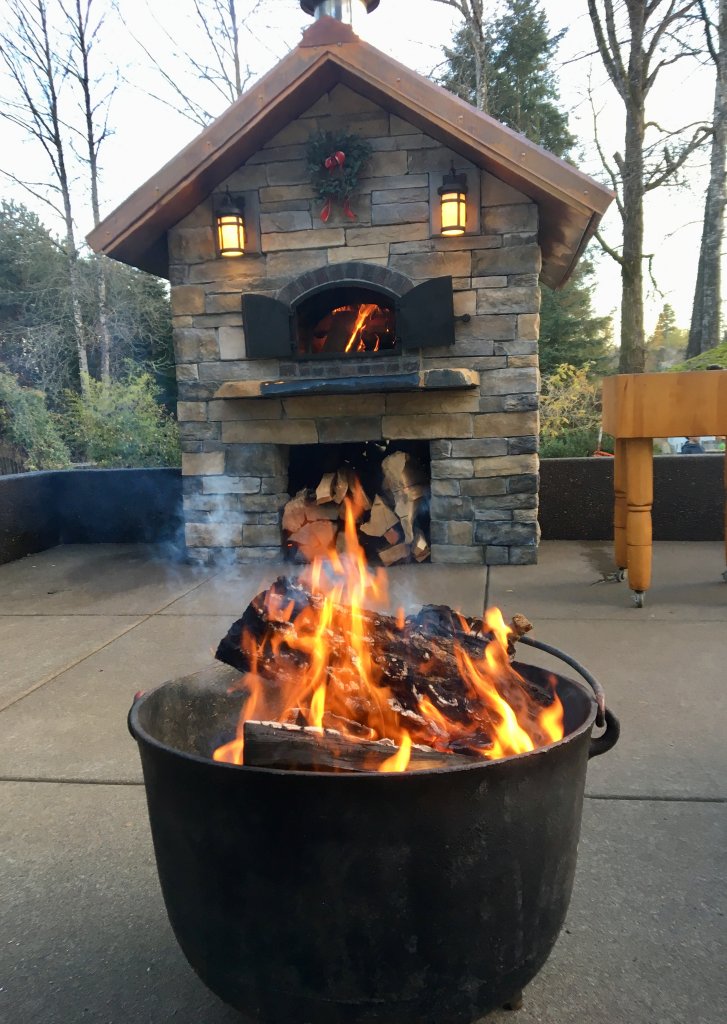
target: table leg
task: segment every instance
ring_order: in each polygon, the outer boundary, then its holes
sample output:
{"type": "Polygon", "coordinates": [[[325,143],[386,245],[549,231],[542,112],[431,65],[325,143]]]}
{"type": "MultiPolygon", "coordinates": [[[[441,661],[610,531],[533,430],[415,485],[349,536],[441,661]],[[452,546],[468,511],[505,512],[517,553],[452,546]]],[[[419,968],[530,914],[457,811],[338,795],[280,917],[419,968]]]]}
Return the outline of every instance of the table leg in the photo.
{"type": "Polygon", "coordinates": [[[627,439],[626,476],[626,538],[629,587],[639,595],[649,588],[651,580],[652,552],[652,524],[651,513],[653,502],[653,442],[651,438],[627,439]]]}
{"type": "Polygon", "coordinates": [[[626,460],[627,454],[626,441],[622,439],[615,439],[614,468],[614,553],[616,565],[619,570],[624,570],[627,566],[626,525],[626,460]]]}

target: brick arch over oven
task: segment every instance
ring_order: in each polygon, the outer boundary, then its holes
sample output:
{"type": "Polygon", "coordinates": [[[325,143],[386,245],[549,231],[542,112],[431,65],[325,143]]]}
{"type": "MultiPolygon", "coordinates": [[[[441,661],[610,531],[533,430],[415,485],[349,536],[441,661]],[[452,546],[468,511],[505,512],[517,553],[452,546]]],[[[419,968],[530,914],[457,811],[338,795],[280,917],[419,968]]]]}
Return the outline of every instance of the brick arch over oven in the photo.
{"type": "Polygon", "coordinates": [[[350,261],[306,272],[290,282],[278,291],[275,299],[292,308],[305,299],[308,295],[329,285],[356,284],[386,291],[396,298],[400,298],[413,288],[413,282],[403,274],[378,265],[357,261],[350,261]]]}

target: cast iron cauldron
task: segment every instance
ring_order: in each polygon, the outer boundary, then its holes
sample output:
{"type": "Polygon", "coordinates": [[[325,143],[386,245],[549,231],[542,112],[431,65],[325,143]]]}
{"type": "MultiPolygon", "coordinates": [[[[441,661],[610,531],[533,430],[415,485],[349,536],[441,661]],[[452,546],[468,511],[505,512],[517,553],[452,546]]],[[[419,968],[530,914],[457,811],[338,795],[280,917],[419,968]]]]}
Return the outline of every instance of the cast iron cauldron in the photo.
{"type": "MultiPolygon", "coordinates": [[[[599,685],[584,673],[596,690],[596,698],[581,684],[557,675],[557,690],[565,710],[566,738],[532,753],[460,768],[398,774],[339,775],[239,767],[209,761],[210,750],[233,735],[242,697],[226,692],[240,674],[224,666],[217,667],[166,684],[134,701],[128,727],[139,743],[158,870],[169,919],[184,954],[206,986],[257,1024],[468,1024],[514,998],[545,963],[563,924],[572,890],[588,757],[608,751],[618,738],[618,721],[604,707],[599,685]],[[591,739],[593,725],[605,713],[606,733],[591,739]]],[[[546,673],[530,665],[516,666],[533,683],[546,686],[546,673]]]]}

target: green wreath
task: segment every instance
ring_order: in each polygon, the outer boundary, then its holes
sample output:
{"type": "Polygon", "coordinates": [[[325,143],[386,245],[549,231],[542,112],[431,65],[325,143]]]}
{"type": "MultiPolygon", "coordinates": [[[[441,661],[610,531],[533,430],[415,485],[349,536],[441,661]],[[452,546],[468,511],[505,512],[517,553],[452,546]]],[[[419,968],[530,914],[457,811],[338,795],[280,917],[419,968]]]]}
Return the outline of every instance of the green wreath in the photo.
{"type": "Polygon", "coordinates": [[[321,131],[311,136],[306,149],[308,169],[318,197],[327,203],[320,217],[325,220],[329,219],[331,200],[342,199],[344,203],[344,212],[353,219],[353,215],[349,205],[350,196],[357,186],[361,171],[371,152],[371,146],[366,140],[355,134],[342,134],[330,131],[321,131]]]}

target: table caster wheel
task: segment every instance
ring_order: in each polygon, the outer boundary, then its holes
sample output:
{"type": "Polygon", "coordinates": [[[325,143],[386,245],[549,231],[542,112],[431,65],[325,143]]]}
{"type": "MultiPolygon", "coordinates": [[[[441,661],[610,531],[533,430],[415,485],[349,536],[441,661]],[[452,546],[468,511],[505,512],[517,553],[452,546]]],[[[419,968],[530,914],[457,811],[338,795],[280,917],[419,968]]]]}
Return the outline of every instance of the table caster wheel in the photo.
{"type": "Polygon", "coordinates": [[[619,567],[616,574],[617,580],[619,582],[623,582],[626,578],[626,569],[619,567]]]}
{"type": "Polygon", "coordinates": [[[521,990],[511,998],[503,1005],[503,1009],[507,1011],[516,1011],[521,1009],[523,1005],[523,994],[521,990]]]}
{"type": "Polygon", "coordinates": [[[634,591],[632,594],[633,603],[634,607],[639,608],[644,608],[644,592],[634,591]]]}
{"type": "Polygon", "coordinates": [[[722,574],[722,578],[725,583],[727,583],[727,570],[725,570],[722,574]]]}

